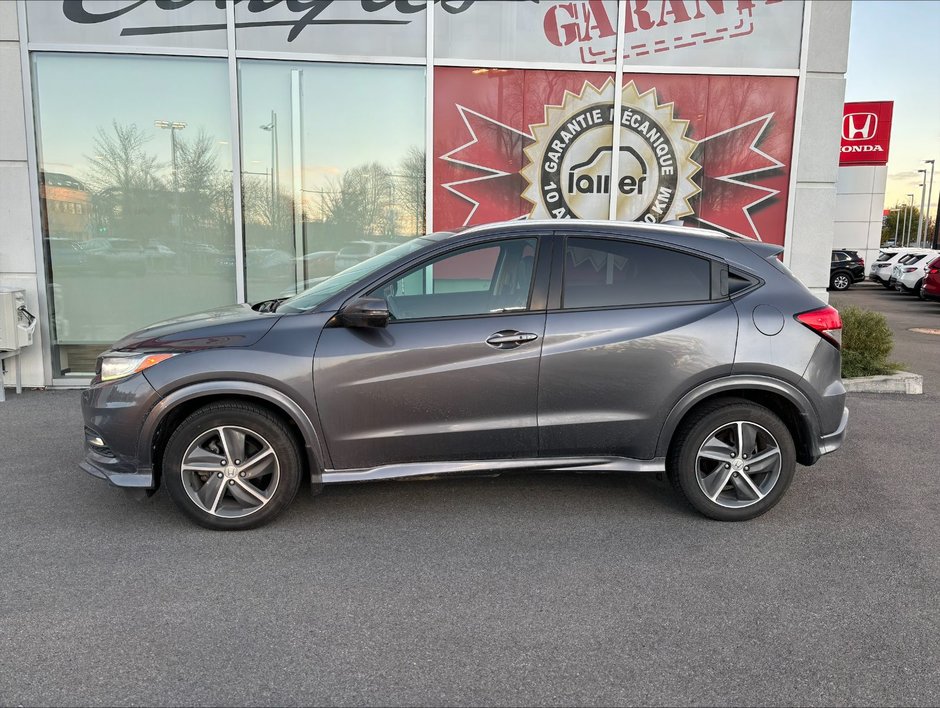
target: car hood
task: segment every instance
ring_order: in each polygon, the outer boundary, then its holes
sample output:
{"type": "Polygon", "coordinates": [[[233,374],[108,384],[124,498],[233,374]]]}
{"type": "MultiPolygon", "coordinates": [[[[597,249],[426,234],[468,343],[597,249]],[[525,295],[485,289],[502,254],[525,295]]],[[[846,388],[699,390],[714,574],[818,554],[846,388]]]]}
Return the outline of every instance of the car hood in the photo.
{"type": "Polygon", "coordinates": [[[154,324],[128,335],[114,344],[111,349],[115,351],[136,351],[140,350],[157,351],[189,351],[225,347],[248,347],[260,340],[281,316],[274,313],[258,313],[245,303],[174,318],[154,324]]]}

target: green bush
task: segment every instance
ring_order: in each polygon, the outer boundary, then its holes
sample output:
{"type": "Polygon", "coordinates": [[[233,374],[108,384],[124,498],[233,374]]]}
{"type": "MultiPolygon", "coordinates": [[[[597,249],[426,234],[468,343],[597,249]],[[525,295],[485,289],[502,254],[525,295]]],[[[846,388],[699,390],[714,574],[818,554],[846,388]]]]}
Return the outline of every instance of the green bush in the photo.
{"type": "Polygon", "coordinates": [[[899,365],[888,360],[893,347],[893,336],[886,319],[881,313],[850,306],[839,311],[843,324],[842,335],[842,377],[846,378],[887,374],[891,374],[899,370],[899,365]]]}

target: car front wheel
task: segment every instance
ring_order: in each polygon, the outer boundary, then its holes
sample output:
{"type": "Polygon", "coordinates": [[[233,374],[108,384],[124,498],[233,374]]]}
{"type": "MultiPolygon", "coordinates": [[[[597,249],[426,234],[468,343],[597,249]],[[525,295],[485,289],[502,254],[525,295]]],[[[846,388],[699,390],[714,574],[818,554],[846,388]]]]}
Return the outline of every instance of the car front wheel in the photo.
{"type": "Polygon", "coordinates": [[[179,508],[196,523],[208,528],[220,530],[241,530],[259,526],[272,520],[288,506],[298,492],[301,476],[301,466],[296,444],[285,423],[263,407],[237,401],[224,401],[210,404],[194,412],[179,425],[168,441],[164,457],[163,474],[170,496],[179,508]]]}
{"type": "Polygon", "coordinates": [[[697,511],[711,518],[724,521],[740,521],[754,518],[766,512],[779,502],[793,478],[796,461],[792,435],[781,419],[768,409],[746,400],[727,398],[705,405],[685,420],[678,430],[667,460],[667,473],[674,487],[697,511]]]}

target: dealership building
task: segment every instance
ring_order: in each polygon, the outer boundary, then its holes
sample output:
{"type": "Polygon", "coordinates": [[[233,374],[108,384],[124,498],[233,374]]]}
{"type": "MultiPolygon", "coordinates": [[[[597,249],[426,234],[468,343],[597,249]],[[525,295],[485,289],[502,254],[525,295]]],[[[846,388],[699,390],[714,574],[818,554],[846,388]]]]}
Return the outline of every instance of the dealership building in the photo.
{"type": "MultiPolygon", "coordinates": [[[[830,258],[838,221],[837,180],[851,3],[790,0],[601,0],[486,1],[358,0],[335,2],[92,0],[0,1],[0,285],[22,288],[39,327],[20,358],[24,386],[76,386],[88,380],[97,354],[131,330],[180,314],[290,294],[335,270],[415,235],[504,219],[577,218],[681,222],[782,245],[785,264],[824,299],[830,258]]],[[[882,174],[854,172],[840,191],[875,189],[882,174]]],[[[870,217],[882,208],[873,197],[849,200],[865,206],[865,245],[872,243],[870,217]]],[[[861,243],[861,225],[850,236],[861,243]]]]}

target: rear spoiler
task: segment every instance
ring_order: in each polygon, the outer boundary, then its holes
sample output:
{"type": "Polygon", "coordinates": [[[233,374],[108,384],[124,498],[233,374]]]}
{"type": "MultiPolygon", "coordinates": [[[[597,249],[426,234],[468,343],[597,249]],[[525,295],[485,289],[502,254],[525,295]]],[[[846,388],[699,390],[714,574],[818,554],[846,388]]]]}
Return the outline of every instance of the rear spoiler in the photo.
{"type": "Polygon", "coordinates": [[[784,251],[784,247],[780,245],[767,243],[748,239],[740,239],[738,242],[754,252],[762,258],[767,259],[777,256],[784,251]]]}

